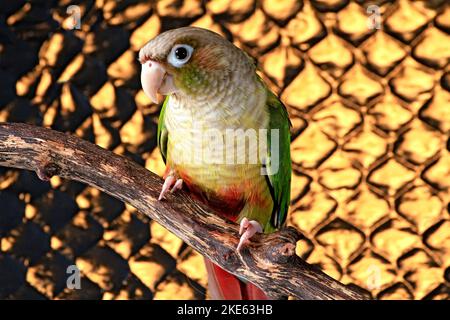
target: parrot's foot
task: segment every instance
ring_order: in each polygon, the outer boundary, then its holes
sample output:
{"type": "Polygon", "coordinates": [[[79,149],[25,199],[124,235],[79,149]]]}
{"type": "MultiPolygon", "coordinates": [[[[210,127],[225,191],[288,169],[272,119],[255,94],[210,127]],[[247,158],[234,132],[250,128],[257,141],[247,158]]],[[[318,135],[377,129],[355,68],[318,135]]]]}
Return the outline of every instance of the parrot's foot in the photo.
{"type": "Polygon", "coordinates": [[[172,188],[170,192],[173,192],[182,188],[183,183],[183,179],[178,179],[173,175],[168,175],[165,179],[161,192],[159,196],[158,200],[162,200],[169,191],[171,187],[173,187],[172,188]]]}
{"type": "Polygon", "coordinates": [[[249,220],[245,217],[241,220],[240,224],[240,228],[239,233],[241,235],[239,243],[237,247],[237,251],[240,251],[242,245],[256,233],[260,233],[263,231],[262,227],[257,221],[253,220],[249,220]]]}

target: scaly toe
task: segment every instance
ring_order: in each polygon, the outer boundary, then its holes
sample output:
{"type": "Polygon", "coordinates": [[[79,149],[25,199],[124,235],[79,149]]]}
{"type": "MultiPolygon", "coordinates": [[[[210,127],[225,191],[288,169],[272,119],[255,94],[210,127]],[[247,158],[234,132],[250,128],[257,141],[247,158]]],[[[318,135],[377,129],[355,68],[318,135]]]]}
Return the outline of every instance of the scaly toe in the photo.
{"type": "Polygon", "coordinates": [[[240,233],[241,235],[239,243],[237,247],[237,251],[239,252],[246,241],[250,239],[252,237],[257,233],[261,233],[263,231],[261,226],[257,221],[253,220],[248,220],[247,218],[243,218],[240,224],[240,233]]]}
{"type": "Polygon", "coordinates": [[[183,185],[183,180],[181,179],[177,179],[172,189],[171,188],[171,193],[172,193],[178,190],[181,190],[183,185]]]}
{"type": "Polygon", "coordinates": [[[170,175],[166,177],[160,194],[158,199],[159,201],[162,200],[169,190],[171,186],[175,183],[176,178],[172,175],[170,175]]]}
{"type": "Polygon", "coordinates": [[[249,223],[250,221],[245,217],[241,220],[240,225],[239,235],[242,235],[245,230],[246,230],[249,225],[249,223]]]}

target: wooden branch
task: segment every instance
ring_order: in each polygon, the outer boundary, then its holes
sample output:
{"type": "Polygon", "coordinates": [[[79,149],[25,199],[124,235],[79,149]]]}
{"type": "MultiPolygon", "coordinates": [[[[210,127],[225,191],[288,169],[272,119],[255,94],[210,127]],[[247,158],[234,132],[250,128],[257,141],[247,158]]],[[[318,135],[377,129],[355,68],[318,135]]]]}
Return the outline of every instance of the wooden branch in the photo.
{"type": "Polygon", "coordinates": [[[162,185],[162,179],[152,172],[125,158],[72,135],[30,125],[15,123],[0,123],[0,166],[35,170],[41,179],[48,180],[54,175],[82,182],[99,189],[122,201],[131,205],[175,234],[193,248],[226,270],[257,285],[274,298],[290,295],[300,299],[366,299],[363,295],[333,279],[305,262],[295,254],[295,247],[300,234],[293,228],[287,228],[271,234],[257,235],[239,253],[235,250],[239,240],[238,226],[215,215],[204,205],[191,199],[187,193],[183,192],[168,196],[166,201],[157,201],[162,185]]]}

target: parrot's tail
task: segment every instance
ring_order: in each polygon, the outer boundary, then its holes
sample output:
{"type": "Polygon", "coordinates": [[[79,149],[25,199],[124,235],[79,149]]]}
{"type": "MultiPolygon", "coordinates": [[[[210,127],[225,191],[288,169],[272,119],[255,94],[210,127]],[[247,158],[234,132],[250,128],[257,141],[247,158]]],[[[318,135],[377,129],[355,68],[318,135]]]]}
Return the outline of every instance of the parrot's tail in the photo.
{"type": "Polygon", "coordinates": [[[253,284],[244,282],[232,274],[229,273],[205,258],[205,263],[208,275],[208,287],[211,298],[215,300],[267,300],[268,298],[264,292],[253,284]]]}

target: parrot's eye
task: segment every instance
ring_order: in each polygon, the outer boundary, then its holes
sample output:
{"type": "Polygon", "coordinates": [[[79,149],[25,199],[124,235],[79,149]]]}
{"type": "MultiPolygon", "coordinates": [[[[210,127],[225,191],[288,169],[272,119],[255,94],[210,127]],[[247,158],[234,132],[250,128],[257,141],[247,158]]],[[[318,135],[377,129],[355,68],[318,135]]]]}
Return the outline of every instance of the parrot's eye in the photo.
{"type": "Polygon", "coordinates": [[[175,50],[175,57],[179,60],[183,60],[187,57],[188,53],[187,49],[183,47],[180,47],[175,50]]]}
{"type": "Polygon", "coordinates": [[[190,46],[185,44],[179,44],[181,45],[176,45],[174,46],[169,54],[168,58],[168,62],[175,67],[178,68],[184,65],[190,59],[194,49],[190,46]]]}

